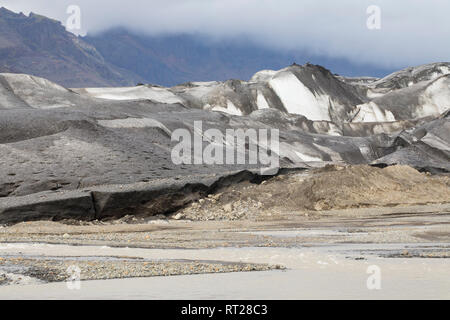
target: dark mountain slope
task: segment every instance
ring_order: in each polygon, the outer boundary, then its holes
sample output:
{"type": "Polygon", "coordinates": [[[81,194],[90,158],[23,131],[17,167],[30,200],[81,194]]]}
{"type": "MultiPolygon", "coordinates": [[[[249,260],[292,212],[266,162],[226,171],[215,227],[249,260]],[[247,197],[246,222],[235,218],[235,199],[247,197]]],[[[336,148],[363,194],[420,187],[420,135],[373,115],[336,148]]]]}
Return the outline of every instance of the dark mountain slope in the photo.
{"type": "Polygon", "coordinates": [[[248,80],[258,71],[266,69],[278,70],[294,62],[301,63],[311,62],[325,66],[337,73],[349,76],[363,75],[382,76],[394,71],[370,66],[353,64],[343,59],[330,58],[309,54],[305,52],[283,52],[279,50],[272,50],[257,44],[248,39],[213,41],[200,35],[191,35],[185,34],[152,36],[134,33],[119,27],[97,35],[84,37],[83,40],[96,47],[109,63],[133,72],[144,78],[147,82],[167,86],[172,86],[190,81],[206,81],[235,79],[248,80]]]}
{"type": "Polygon", "coordinates": [[[12,12],[4,8],[0,8],[0,72],[25,73],[44,77],[68,87],[127,85],[133,84],[141,79],[128,72],[115,67],[106,62],[96,49],[71,33],[67,32],[60,22],[32,13],[28,16],[12,12]]]}

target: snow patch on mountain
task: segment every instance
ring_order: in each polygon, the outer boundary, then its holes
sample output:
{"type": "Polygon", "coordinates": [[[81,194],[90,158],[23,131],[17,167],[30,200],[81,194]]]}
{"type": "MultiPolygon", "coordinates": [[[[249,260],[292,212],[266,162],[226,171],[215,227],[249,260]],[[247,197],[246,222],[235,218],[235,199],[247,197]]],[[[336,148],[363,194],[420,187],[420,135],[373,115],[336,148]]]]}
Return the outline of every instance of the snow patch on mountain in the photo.
{"type": "Polygon", "coordinates": [[[220,106],[216,106],[211,109],[211,110],[216,111],[224,112],[229,114],[232,115],[242,116],[243,115],[242,111],[235,106],[230,100],[227,100],[227,107],[225,108],[220,106]]]}
{"type": "Polygon", "coordinates": [[[143,86],[138,86],[134,87],[110,88],[87,88],[83,90],[91,96],[102,99],[115,100],[137,100],[146,99],[154,101],[160,103],[183,103],[183,100],[174,94],[168,89],[166,88],[143,86]]]}
{"type": "Polygon", "coordinates": [[[357,114],[353,119],[352,122],[387,122],[396,121],[395,117],[391,111],[382,109],[378,105],[371,101],[370,103],[358,106],[359,110],[357,114]]]}
{"type": "Polygon", "coordinates": [[[430,114],[439,115],[445,112],[450,109],[450,76],[443,76],[435,81],[427,87],[424,93],[419,98],[421,106],[423,107],[418,109],[419,113],[421,111],[423,112],[418,116],[425,116],[430,114]]]}
{"type": "Polygon", "coordinates": [[[0,84],[3,83],[3,89],[0,90],[9,92],[2,100],[8,99],[11,104],[7,104],[7,108],[20,108],[24,106],[42,109],[48,109],[64,107],[73,107],[75,105],[72,99],[75,94],[69,90],[61,86],[46,79],[25,74],[17,74],[5,73],[0,75],[0,84]]]}
{"type": "Polygon", "coordinates": [[[251,78],[250,82],[266,82],[276,75],[277,71],[271,70],[263,70],[253,74],[255,75],[251,78]]]}
{"type": "Polygon", "coordinates": [[[329,105],[325,103],[323,97],[317,98],[293,73],[286,71],[278,74],[271,79],[269,83],[282,102],[284,106],[289,113],[302,115],[311,120],[326,121],[331,121],[328,109],[329,105]]]}
{"type": "Polygon", "coordinates": [[[46,79],[26,74],[17,74],[7,73],[2,75],[9,84],[13,90],[17,94],[31,94],[37,89],[44,89],[48,90],[49,89],[63,92],[67,92],[69,90],[57,84],[46,79]],[[24,87],[24,83],[26,86],[24,87]]]}
{"type": "Polygon", "coordinates": [[[265,70],[257,72],[249,82],[237,80],[201,82],[189,82],[170,88],[148,85],[118,88],[93,88],[68,90],[42,79],[24,75],[13,75],[0,89],[3,93],[0,108],[4,109],[12,101],[17,106],[47,108],[73,106],[74,92],[78,93],[78,99],[88,96],[108,100],[139,100],[144,99],[167,104],[181,104],[188,108],[211,110],[238,116],[249,115],[258,110],[272,109],[288,114],[306,117],[311,123],[304,122],[302,125],[306,131],[339,135],[343,135],[342,126],[347,123],[390,123],[399,121],[420,119],[426,117],[436,117],[449,110],[450,92],[450,63],[436,63],[402,70],[381,79],[367,77],[351,78],[336,76],[323,67],[309,64],[301,66],[295,64],[279,71],[265,70]],[[9,93],[8,85],[12,87],[13,94],[9,93]],[[44,98],[52,95],[52,99],[44,98]],[[29,92],[34,92],[32,98],[29,92]]]}
{"type": "Polygon", "coordinates": [[[307,162],[317,162],[322,161],[322,158],[314,156],[309,156],[311,155],[306,154],[296,151],[294,151],[297,156],[299,157],[300,161],[307,162]]]}
{"type": "Polygon", "coordinates": [[[257,105],[259,110],[264,109],[269,109],[270,107],[266,99],[261,91],[258,91],[257,96],[257,105]]]}

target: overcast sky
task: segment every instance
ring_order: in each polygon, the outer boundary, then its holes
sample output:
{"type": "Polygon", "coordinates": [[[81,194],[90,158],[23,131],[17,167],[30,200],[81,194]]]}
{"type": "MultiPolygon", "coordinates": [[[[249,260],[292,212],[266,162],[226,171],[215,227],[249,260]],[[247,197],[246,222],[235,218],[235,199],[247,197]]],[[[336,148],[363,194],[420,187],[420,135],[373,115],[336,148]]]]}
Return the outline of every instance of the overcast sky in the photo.
{"type": "Polygon", "coordinates": [[[65,23],[69,16],[66,12],[69,5],[79,5],[82,15],[82,30],[94,33],[116,26],[123,26],[151,34],[186,32],[196,32],[205,33],[219,40],[223,37],[232,37],[244,35],[273,48],[288,49],[306,49],[314,53],[347,58],[354,62],[369,63],[385,67],[394,67],[450,60],[450,0],[251,0],[94,0],[0,0],[0,4],[16,12],[23,11],[26,15],[31,11],[55,18],[65,23]],[[371,30],[367,29],[367,8],[371,5],[378,5],[381,10],[381,30],[371,30]]]}

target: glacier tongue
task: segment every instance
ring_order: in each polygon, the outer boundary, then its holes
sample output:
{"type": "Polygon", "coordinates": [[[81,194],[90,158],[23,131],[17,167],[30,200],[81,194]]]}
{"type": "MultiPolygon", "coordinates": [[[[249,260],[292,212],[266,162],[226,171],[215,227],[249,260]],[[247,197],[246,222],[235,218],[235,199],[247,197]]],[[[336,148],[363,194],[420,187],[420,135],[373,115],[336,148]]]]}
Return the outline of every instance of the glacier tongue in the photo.
{"type": "MultiPolygon", "coordinates": [[[[322,167],[328,164],[369,164],[383,166],[400,163],[431,172],[450,172],[450,74],[435,77],[436,66],[421,67],[406,73],[406,85],[397,87],[398,82],[389,77],[383,80],[339,78],[320,66],[307,65],[303,66],[294,65],[279,71],[265,71],[258,74],[250,81],[229,80],[224,82],[188,83],[169,88],[148,85],[124,88],[66,89],[41,78],[24,75],[0,74],[0,223],[24,219],[48,218],[53,219],[91,219],[143,213],[149,215],[174,210],[205,194],[221,183],[232,181],[259,181],[264,166],[252,163],[234,164],[175,164],[170,155],[176,145],[171,134],[180,129],[192,136],[198,136],[197,123],[202,122],[201,147],[210,146],[211,142],[203,133],[210,129],[224,133],[228,130],[266,129],[279,131],[279,151],[264,141],[256,141],[257,147],[279,156],[280,168],[301,168],[322,167]]],[[[239,154],[249,156],[250,149],[245,143],[239,154]]],[[[212,144],[230,149],[230,145],[223,141],[212,144]]],[[[202,160],[200,155],[193,153],[194,160],[202,160]]]]}
{"type": "Polygon", "coordinates": [[[148,85],[125,88],[97,88],[73,89],[83,96],[114,100],[140,100],[145,99],[168,104],[179,103],[191,108],[211,110],[227,113],[231,115],[248,115],[257,110],[266,109],[276,109],[287,113],[301,115],[313,121],[329,121],[341,126],[348,122],[391,122],[418,119],[431,116],[435,118],[449,109],[448,103],[450,92],[449,78],[450,63],[437,63],[407,69],[400,71],[381,79],[367,77],[355,78],[347,78],[334,75],[329,71],[319,66],[307,64],[303,66],[294,65],[278,71],[264,70],[255,74],[250,81],[231,80],[223,82],[192,82],[169,88],[148,85]]]}

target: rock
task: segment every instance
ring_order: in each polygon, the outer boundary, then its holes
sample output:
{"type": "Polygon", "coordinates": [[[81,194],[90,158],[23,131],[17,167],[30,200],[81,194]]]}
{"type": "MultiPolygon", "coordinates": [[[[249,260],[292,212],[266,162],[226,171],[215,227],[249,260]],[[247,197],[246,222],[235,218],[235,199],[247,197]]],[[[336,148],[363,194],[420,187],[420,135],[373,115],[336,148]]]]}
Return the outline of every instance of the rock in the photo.
{"type": "Polygon", "coordinates": [[[183,219],[183,214],[181,213],[176,214],[173,218],[175,220],[179,220],[183,219]]]}
{"type": "Polygon", "coordinates": [[[223,206],[223,210],[227,213],[231,213],[233,211],[233,207],[231,203],[230,203],[228,204],[227,204],[223,206]]]}

